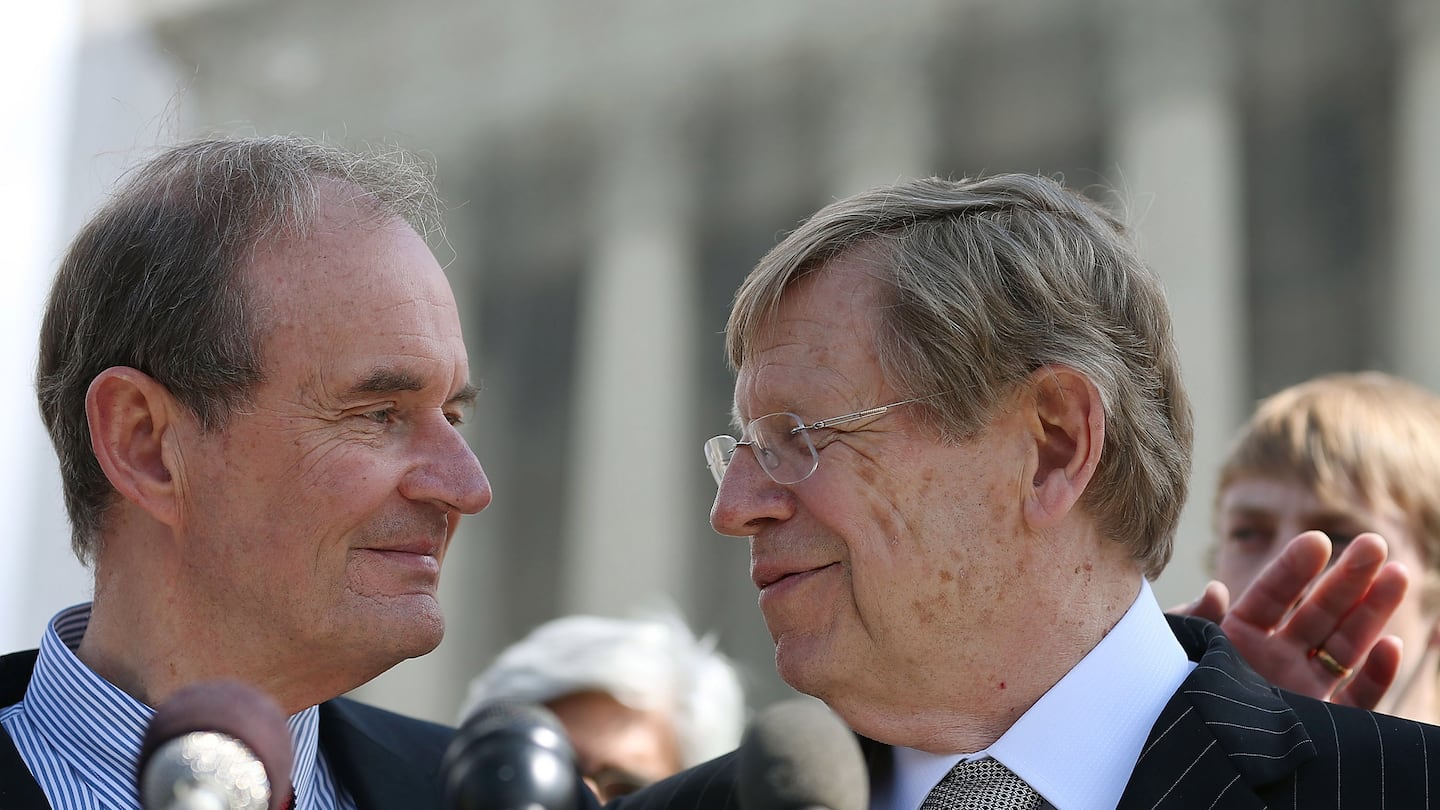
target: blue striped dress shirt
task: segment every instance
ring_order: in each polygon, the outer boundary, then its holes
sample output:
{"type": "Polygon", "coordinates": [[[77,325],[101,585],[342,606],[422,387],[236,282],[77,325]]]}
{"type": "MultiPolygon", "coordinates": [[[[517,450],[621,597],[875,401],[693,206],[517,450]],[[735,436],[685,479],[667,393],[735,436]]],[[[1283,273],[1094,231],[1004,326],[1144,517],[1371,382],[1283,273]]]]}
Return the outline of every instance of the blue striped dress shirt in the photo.
{"type": "MultiPolygon", "coordinates": [[[[0,711],[0,721],[55,810],[140,810],[134,769],[144,731],[154,712],[89,669],[74,655],[90,619],[90,602],[63,610],[53,618],[43,637],[33,675],[23,701],[0,711]]],[[[318,707],[312,706],[287,719],[296,752],[292,781],[296,789],[296,810],[355,810],[354,802],[335,782],[318,745],[318,707]]]]}

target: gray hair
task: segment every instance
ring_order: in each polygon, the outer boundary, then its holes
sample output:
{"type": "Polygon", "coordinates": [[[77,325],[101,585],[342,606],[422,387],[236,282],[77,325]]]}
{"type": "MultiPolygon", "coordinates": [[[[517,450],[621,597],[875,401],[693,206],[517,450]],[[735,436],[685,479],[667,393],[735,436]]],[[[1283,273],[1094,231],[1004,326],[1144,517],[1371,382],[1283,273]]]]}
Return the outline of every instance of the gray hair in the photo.
{"type": "Polygon", "coordinates": [[[116,495],[91,449],[85,402],[89,384],[106,368],[129,365],[155,378],[196,415],[204,430],[220,430],[265,375],[260,348],[268,328],[259,314],[264,302],[244,273],[255,248],[270,239],[307,236],[324,191],[340,190],[378,221],[399,216],[425,236],[437,228],[441,209],[428,166],[401,149],[356,153],[291,135],[234,139],[206,139],[172,147],[137,168],[73,240],[53,283],[41,327],[37,390],[41,413],[58,455],[74,550],[81,563],[92,563],[100,547],[103,517],[116,495]]]}
{"type": "Polygon", "coordinates": [[[1139,257],[1124,224],[1105,208],[1047,178],[1018,174],[959,180],[920,179],[871,190],[827,205],[764,256],[739,289],[727,328],[727,348],[732,366],[737,369],[748,360],[790,286],[846,251],[860,248],[872,259],[886,298],[878,311],[878,353],[885,378],[902,397],[942,394],[922,403],[922,414],[946,441],[973,435],[984,427],[994,408],[1039,368],[1056,363],[1087,375],[1100,390],[1105,410],[1105,441],[1098,469],[1081,502],[1103,531],[1128,548],[1150,578],[1157,576],[1171,557],[1175,528],[1186,496],[1192,445],[1192,421],[1162,286],[1139,257]]]}
{"type": "Polygon", "coordinates": [[[651,619],[626,620],[584,615],[566,616],[540,625],[523,639],[503,651],[489,668],[472,680],[460,717],[461,722],[489,704],[510,700],[541,703],[584,692],[600,692],[635,710],[657,712],[671,719],[684,767],[691,767],[734,749],[739,743],[745,720],[744,694],[734,666],[716,650],[713,638],[696,639],[682,619],[669,614],[651,619]]]}

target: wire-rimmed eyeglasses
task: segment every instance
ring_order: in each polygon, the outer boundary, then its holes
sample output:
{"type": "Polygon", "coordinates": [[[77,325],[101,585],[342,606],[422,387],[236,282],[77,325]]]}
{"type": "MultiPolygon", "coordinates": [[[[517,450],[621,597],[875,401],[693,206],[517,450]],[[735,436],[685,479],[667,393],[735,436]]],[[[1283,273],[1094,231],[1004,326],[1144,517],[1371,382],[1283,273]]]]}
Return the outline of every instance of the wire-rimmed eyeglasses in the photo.
{"type": "Polygon", "coordinates": [[[753,419],[743,430],[740,439],[724,434],[709,438],[703,447],[707,465],[717,485],[721,483],[737,447],[750,446],[763,470],[777,483],[785,485],[798,483],[810,477],[818,467],[819,455],[809,432],[861,420],[882,416],[892,408],[939,396],[934,394],[887,404],[806,424],[798,415],[788,412],[773,413],[753,419]]]}

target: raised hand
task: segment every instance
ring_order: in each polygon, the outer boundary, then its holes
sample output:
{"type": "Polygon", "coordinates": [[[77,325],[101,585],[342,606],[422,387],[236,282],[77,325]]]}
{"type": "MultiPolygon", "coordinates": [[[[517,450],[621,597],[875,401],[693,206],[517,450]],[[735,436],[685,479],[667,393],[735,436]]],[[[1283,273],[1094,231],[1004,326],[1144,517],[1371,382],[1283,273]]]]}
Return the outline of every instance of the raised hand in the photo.
{"type": "Polygon", "coordinates": [[[1277,686],[1314,697],[1369,709],[1376,708],[1397,676],[1402,642],[1394,635],[1382,636],[1383,627],[1399,605],[1408,586],[1409,575],[1400,563],[1386,563],[1387,546],[1379,534],[1360,534],[1327,570],[1332,545],[1324,533],[1312,531],[1295,537],[1231,606],[1225,585],[1211,581],[1198,600],[1176,611],[1217,621],[1250,665],[1277,686]]]}

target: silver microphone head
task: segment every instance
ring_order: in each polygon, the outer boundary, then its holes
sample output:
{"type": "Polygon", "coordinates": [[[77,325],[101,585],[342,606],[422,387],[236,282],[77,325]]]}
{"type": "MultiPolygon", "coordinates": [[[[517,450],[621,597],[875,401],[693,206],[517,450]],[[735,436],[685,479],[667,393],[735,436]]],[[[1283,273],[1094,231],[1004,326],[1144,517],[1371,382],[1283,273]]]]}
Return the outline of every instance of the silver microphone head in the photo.
{"type": "Polygon", "coordinates": [[[184,734],[161,745],[147,762],[141,782],[146,793],[141,798],[143,807],[173,810],[268,810],[272,789],[264,766],[251,749],[234,737],[213,731],[195,731],[184,734]]]}

